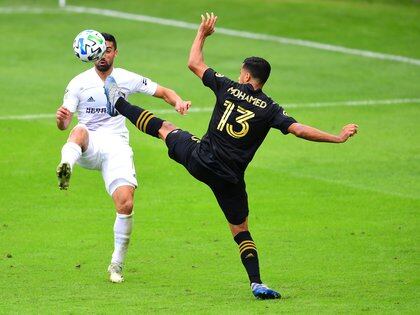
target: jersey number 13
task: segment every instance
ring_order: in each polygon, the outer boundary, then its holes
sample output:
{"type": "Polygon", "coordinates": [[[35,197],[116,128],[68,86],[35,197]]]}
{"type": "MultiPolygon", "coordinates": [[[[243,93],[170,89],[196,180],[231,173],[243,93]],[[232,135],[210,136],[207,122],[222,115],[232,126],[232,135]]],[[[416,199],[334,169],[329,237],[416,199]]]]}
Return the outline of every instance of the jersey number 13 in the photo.
{"type": "Polygon", "coordinates": [[[224,106],[227,106],[217,127],[218,130],[223,131],[225,128],[227,133],[231,136],[235,138],[239,138],[244,137],[248,133],[249,129],[249,125],[247,121],[252,118],[255,117],[255,113],[251,111],[245,109],[240,106],[237,106],[233,103],[227,100],[224,102],[224,106]],[[227,123],[229,117],[235,109],[242,115],[236,117],[236,121],[242,128],[241,130],[235,131],[232,124],[227,123]]]}

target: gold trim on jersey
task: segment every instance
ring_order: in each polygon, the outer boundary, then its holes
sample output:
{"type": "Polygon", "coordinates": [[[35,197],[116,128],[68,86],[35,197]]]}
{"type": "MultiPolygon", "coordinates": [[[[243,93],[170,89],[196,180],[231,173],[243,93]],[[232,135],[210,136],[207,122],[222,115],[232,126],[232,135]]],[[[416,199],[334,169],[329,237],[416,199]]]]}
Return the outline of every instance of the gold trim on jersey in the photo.
{"type": "Polygon", "coordinates": [[[142,112],[137,121],[136,126],[138,129],[144,132],[146,132],[146,127],[148,123],[154,116],[152,113],[146,110],[143,112],[142,112]]]}
{"type": "Polygon", "coordinates": [[[136,124],[135,124],[138,129],[140,129],[139,126],[140,121],[143,119],[144,115],[147,115],[145,114],[150,113],[149,111],[145,110],[139,115],[139,116],[136,122],[136,124]]]}
{"type": "Polygon", "coordinates": [[[143,124],[142,131],[145,132],[146,132],[147,125],[149,122],[154,116],[152,113],[145,121],[143,124]]]}

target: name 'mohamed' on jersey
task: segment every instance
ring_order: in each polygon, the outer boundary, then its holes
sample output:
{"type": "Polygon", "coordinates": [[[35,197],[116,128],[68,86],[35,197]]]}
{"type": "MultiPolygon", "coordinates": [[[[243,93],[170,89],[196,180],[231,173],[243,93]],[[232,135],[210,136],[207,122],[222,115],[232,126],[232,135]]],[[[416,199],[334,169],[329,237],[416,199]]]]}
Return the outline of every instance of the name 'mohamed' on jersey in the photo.
{"type": "MultiPolygon", "coordinates": [[[[113,117],[109,116],[106,112],[106,106],[107,100],[104,91],[104,83],[95,70],[94,67],[72,78],[65,91],[63,102],[63,106],[73,113],[77,112],[78,119],[79,123],[83,124],[87,127],[89,131],[98,131],[115,134],[129,134],[125,124],[125,117],[121,115],[113,117]]],[[[158,85],[154,82],[147,78],[132,72],[119,68],[114,68],[111,74],[115,79],[125,98],[134,93],[141,93],[150,95],[154,95],[158,85]]]]}
{"type": "Polygon", "coordinates": [[[255,90],[251,84],[241,84],[231,80],[216,72],[209,67],[205,72],[202,79],[204,85],[210,88],[216,96],[216,102],[208,128],[207,132],[203,137],[196,152],[199,160],[202,164],[220,176],[231,182],[237,182],[244,174],[246,168],[252,159],[271,128],[279,129],[283,134],[287,134],[289,126],[297,121],[293,118],[288,116],[284,109],[276,103],[260,89],[255,90]]]}

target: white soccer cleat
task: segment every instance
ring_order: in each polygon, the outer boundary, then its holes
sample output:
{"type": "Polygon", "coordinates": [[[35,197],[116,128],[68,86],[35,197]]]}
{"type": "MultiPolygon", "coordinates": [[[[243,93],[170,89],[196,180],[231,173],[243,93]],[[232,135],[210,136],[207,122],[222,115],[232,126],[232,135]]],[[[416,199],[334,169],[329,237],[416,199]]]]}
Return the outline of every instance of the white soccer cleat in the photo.
{"type": "Polygon", "coordinates": [[[122,274],[122,265],[115,263],[111,263],[108,268],[108,271],[110,275],[110,281],[114,283],[122,283],[124,280],[124,278],[122,274]]]}
{"type": "Polygon", "coordinates": [[[251,283],[251,289],[254,296],[258,299],[264,299],[262,300],[269,299],[280,299],[281,297],[280,293],[272,289],[271,289],[264,284],[255,283],[251,283]]]}
{"type": "Polygon", "coordinates": [[[115,108],[115,104],[120,97],[123,97],[123,95],[115,80],[112,76],[108,76],[105,81],[104,86],[104,91],[107,99],[106,110],[106,111],[109,115],[113,117],[118,115],[118,113],[116,109],[115,108]]]}

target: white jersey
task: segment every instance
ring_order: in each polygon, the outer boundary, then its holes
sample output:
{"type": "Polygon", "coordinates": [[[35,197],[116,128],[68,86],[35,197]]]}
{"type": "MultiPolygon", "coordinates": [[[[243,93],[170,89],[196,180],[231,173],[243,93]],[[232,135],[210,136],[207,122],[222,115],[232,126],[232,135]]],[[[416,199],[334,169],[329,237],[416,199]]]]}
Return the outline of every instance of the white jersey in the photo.
{"type": "MultiPolygon", "coordinates": [[[[106,106],[107,100],[104,91],[104,83],[95,70],[95,68],[91,68],[72,79],[66,89],[63,102],[63,106],[73,113],[77,112],[79,123],[84,124],[89,131],[100,131],[105,133],[120,134],[129,134],[125,124],[125,117],[121,115],[113,117],[109,116],[106,112],[106,106]]],[[[147,78],[132,72],[119,68],[114,68],[111,74],[115,79],[126,99],[131,94],[139,92],[150,95],[154,95],[158,85],[154,82],[147,78]]]]}

